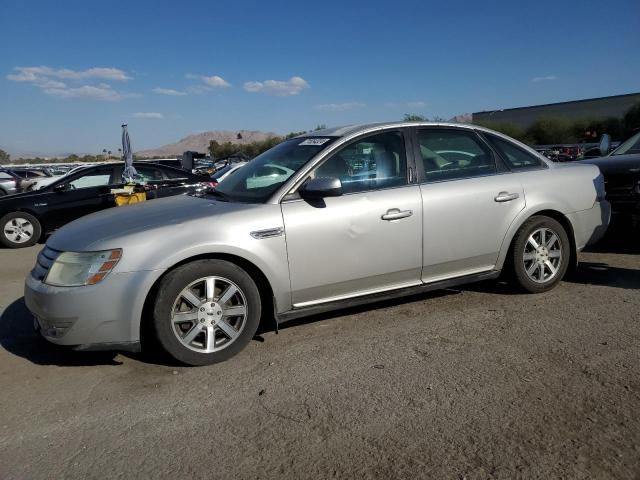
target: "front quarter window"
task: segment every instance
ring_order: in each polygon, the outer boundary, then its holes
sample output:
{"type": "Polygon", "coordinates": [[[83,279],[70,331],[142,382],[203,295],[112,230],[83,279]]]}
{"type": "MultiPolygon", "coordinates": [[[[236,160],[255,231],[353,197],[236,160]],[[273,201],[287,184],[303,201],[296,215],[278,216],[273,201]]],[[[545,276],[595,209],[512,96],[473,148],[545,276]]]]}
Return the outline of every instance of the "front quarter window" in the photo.
{"type": "Polygon", "coordinates": [[[264,203],[293,175],[310,160],[334,141],[336,137],[309,137],[286,140],[258,156],[246,165],[230,173],[221,184],[217,186],[216,190],[229,200],[247,203],[264,203]]]}

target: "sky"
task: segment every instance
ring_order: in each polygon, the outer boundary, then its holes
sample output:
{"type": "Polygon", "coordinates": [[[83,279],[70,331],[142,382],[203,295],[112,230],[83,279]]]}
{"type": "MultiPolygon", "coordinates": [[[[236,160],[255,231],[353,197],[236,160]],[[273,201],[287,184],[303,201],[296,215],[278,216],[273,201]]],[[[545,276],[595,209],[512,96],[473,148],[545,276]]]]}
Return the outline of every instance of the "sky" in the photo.
{"type": "Polygon", "coordinates": [[[636,92],[640,91],[640,0],[512,1],[327,1],[317,2],[184,0],[180,1],[60,1],[0,0],[0,147],[10,153],[92,153],[120,147],[120,124],[128,123],[134,150],[159,146],[200,131],[249,129],[282,133],[361,122],[398,120],[407,112],[445,118],[471,112],[636,92]]]}

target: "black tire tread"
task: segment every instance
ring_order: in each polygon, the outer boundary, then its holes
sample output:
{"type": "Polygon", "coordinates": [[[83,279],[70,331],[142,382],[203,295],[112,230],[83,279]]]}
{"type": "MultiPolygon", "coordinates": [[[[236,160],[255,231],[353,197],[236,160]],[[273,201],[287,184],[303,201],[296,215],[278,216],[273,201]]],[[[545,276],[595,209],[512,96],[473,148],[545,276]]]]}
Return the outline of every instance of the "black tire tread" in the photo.
{"type": "Polygon", "coordinates": [[[36,217],[29,213],[21,211],[15,211],[6,214],[0,218],[0,226],[3,230],[0,233],[0,243],[5,247],[14,249],[30,247],[34,245],[39,241],[42,234],[42,228],[40,222],[36,217]],[[21,217],[30,221],[34,227],[34,233],[31,239],[24,243],[15,243],[6,238],[4,231],[4,225],[10,220],[16,217],[21,217]]]}
{"type": "Polygon", "coordinates": [[[182,363],[193,366],[200,366],[212,364],[224,361],[239,353],[249,342],[253,337],[260,323],[261,310],[260,295],[256,284],[247,272],[232,262],[216,259],[204,259],[191,262],[180,266],[169,272],[161,281],[156,297],[153,313],[153,328],[159,345],[171,356],[182,363]],[[209,275],[222,276],[231,280],[243,290],[249,307],[245,327],[239,338],[233,343],[221,351],[207,354],[192,351],[183,346],[176,338],[172,330],[170,315],[174,300],[182,289],[194,280],[209,275]]]}

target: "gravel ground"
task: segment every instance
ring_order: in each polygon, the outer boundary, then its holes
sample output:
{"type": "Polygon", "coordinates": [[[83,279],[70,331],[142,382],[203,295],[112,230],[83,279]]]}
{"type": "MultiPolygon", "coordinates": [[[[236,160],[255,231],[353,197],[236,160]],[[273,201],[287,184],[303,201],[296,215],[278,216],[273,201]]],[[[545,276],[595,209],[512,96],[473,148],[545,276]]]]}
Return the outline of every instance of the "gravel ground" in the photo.
{"type": "Polygon", "coordinates": [[[16,251],[0,250],[0,406],[0,479],[77,478],[316,478],[339,477],[467,479],[506,478],[640,478],[640,238],[623,231],[612,236],[594,251],[580,254],[581,265],[574,276],[546,295],[520,295],[493,281],[300,320],[275,333],[265,333],[234,359],[214,367],[184,368],[141,355],[73,353],[50,345],[34,334],[22,298],[22,283],[40,247],[16,251]]]}

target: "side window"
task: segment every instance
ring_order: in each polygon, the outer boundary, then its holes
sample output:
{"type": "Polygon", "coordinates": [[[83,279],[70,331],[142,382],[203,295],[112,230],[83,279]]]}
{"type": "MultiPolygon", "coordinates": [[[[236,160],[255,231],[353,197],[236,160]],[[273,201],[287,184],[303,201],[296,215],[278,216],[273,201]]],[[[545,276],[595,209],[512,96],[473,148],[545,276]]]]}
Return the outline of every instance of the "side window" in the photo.
{"type": "Polygon", "coordinates": [[[0,172],[0,179],[13,179],[13,177],[9,174],[5,172],[0,172]]]}
{"type": "Polygon", "coordinates": [[[491,151],[478,137],[474,132],[460,129],[432,128],[434,129],[418,129],[418,142],[427,182],[433,182],[491,175],[497,172],[495,160],[491,151]]]}
{"type": "Polygon", "coordinates": [[[399,132],[385,132],[361,139],[344,147],[321,164],[314,172],[315,177],[335,177],[341,179],[344,193],[353,193],[399,186],[407,184],[407,167],[403,135],[399,132]]]}
{"type": "Polygon", "coordinates": [[[87,173],[68,182],[71,189],[79,189],[110,185],[110,181],[112,172],[112,168],[108,167],[109,168],[100,168],[87,173]]]}
{"type": "Polygon", "coordinates": [[[485,133],[486,137],[494,147],[504,158],[509,168],[513,170],[528,168],[541,168],[545,167],[544,163],[537,157],[514,144],[500,137],[491,134],[485,133]]]}
{"type": "Polygon", "coordinates": [[[135,168],[137,173],[142,181],[146,182],[153,181],[162,181],[164,178],[161,169],[151,166],[136,166],[135,168]]]}

